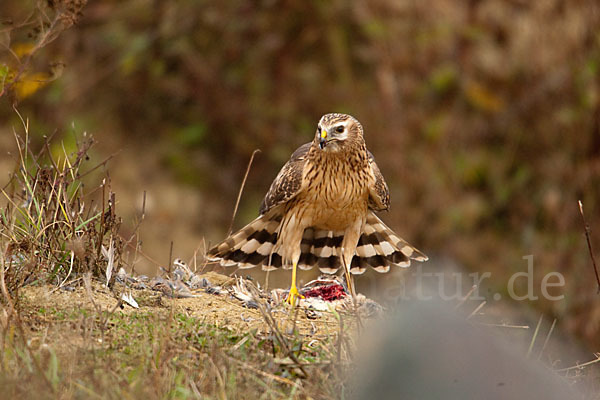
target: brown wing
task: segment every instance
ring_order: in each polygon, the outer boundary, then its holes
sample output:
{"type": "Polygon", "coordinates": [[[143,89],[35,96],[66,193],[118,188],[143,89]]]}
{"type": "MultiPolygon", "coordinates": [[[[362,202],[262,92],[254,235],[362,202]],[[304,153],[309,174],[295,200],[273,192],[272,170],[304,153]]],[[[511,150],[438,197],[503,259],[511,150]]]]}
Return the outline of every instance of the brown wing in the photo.
{"type": "Polygon", "coordinates": [[[374,184],[369,189],[369,208],[376,211],[381,211],[388,210],[390,205],[390,200],[389,189],[376,163],[372,154],[368,151],[369,157],[369,163],[372,173],[375,178],[374,184]]]}
{"type": "Polygon", "coordinates": [[[265,196],[261,205],[260,210],[261,215],[267,212],[274,207],[287,201],[294,197],[301,188],[302,182],[303,169],[305,164],[305,157],[311,147],[312,141],[299,147],[292,155],[289,161],[284,165],[271,185],[269,190],[265,196]]]}

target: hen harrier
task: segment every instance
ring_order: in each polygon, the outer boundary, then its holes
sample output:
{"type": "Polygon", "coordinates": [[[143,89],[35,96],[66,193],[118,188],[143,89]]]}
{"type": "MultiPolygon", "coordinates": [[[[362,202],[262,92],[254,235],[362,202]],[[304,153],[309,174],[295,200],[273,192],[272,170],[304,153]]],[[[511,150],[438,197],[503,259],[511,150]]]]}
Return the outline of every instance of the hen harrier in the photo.
{"type": "Polygon", "coordinates": [[[324,273],[333,274],[342,266],[351,295],[355,295],[354,285],[350,274],[362,274],[368,266],[381,273],[389,271],[391,265],[409,267],[410,260],[427,261],[426,256],[399,237],[376,216],[373,211],[388,210],[390,201],[388,187],[371,153],[367,150],[363,135],[362,125],[353,116],[335,113],[324,115],[319,121],[314,140],[299,147],[277,175],[262,203],[259,217],[208,251],[208,260],[219,261],[224,266],[236,265],[240,268],[250,268],[260,266],[267,271],[282,267],[286,269],[292,268],[292,281],[287,302],[294,305],[297,297],[302,297],[296,286],[296,269],[309,269],[316,265],[324,273]]]}

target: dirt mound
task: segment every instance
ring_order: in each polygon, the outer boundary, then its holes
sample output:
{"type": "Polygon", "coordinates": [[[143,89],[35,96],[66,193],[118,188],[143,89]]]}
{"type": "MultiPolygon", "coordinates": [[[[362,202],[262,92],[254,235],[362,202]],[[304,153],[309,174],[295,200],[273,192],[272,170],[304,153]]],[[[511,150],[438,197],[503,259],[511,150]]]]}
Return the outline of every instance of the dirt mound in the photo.
{"type": "Polygon", "coordinates": [[[283,302],[286,292],[280,289],[269,291],[259,289],[253,294],[247,287],[253,283],[241,278],[231,277],[212,272],[196,276],[202,287],[180,291],[172,288],[171,281],[158,278],[127,285],[118,282],[111,290],[98,281],[91,281],[87,286],[82,278],[60,288],[51,285],[27,286],[20,291],[25,305],[41,309],[82,309],[112,311],[119,311],[127,314],[143,312],[150,313],[181,313],[207,323],[237,331],[246,331],[255,330],[259,333],[268,333],[270,329],[263,313],[271,314],[283,332],[294,328],[301,335],[316,337],[330,336],[339,330],[339,319],[354,320],[357,314],[364,319],[379,314],[380,307],[375,303],[359,295],[356,310],[349,295],[332,301],[324,300],[318,296],[319,290],[326,295],[339,288],[332,289],[329,281],[310,283],[302,290],[314,296],[302,300],[297,308],[292,308],[283,302]],[[127,294],[131,295],[133,302],[120,300],[127,294]]]}

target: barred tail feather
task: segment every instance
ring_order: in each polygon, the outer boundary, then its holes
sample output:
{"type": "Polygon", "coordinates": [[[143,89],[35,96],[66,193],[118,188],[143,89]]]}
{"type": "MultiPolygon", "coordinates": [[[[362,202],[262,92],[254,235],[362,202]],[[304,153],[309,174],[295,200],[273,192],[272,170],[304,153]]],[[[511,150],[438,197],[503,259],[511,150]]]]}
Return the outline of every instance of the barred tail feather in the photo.
{"type": "Polygon", "coordinates": [[[315,235],[315,238],[321,238],[321,240],[315,240],[312,248],[312,252],[317,258],[317,265],[321,272],[327,274],[335,274],[341,266],[341,245],[343,238],[343,232],[319,230],[315,235]]]}
{"type": "Polygon", "coordinates": [[[298,263],[298,267],[303,270],[311,270],[318,260],[314,253],[314,241],[315,231],[311,228],[307,228],[304,233],[301,244],[301,255],[298,263]]]}
{"type": "Polygon", "coordinates": [[[422,262],[428,259],[425,255],[402,239],[398,236],[377,217],[374,213],[370,211],[367,216],[363,233],[360,238],[357,246],[356,253],[351,266],[351,272],[354,274],[361,274],[365,272],[367,264],[378,272],[384,273],[389,271],[391,266],[394,265],[401,267],[406,267],[410,266],[411,260],[422,262]]]}
{"type": "Polygon", "coordinates": [[[273,251],[277,238],[277,233],[281,220],[281,216],[275,212],[270,212],[260,216],[241,229],[230,236],[226,239],[209,250],[207,254],[207,260],[217,262],[226,267],[233,266],[243,269],[261,266],[263,270],[272,270],[281,267],[282,260],[281,255],[273,251]]]}
{"type": "MultiPolygon", "coordinates": [[[[372,211],[368,213],[363,233],[358,242],[355,255],[352,260],[350,271],[354,274],[362,274],[370,267],[381,273],[388,272],[392,266],[406,267],[410,265],[411,260],[420,261],[426,261],[427,257],[398,236],[377,217],[372,211]]],[[[299,268],[307,270],[317,265],[322,273],[331,274],[335,273],[342,267],[341,258],[341,247],[344,231],[335,231],[317,230],[310,228],[305,230],[301,246],[301,254],[299,264],[299,268]]]]}
{"type": "MultiPolygon", "coordinates": [[[[291,269],[291,265],[283,265],[281,255],[275,251],[279,227],[282,219],[280,214],[273,211],[259,217],[208,251],[207,258],[211,261],[218,261],[223,266],[236,266],[242,269],[260,266],[267,271],[283,267],[291,269]]],[[[354,274],[362,274],[370,267],[381,273],[389,272],[391,266],[408,267],[412,261],[427,261],[427,257],[398,236],[379,219],[371,210],[367,216],[363,232],[358,242],[355,255],[352,260],[350,272],[354,274]]],[[[342,253],[341,248],[344,231],[331,231],[308,228],[304,233],[301,244],[301,253],[298,265],[300,269],[307,270],[317,266],[321,272],[328,274],[336,273],[342,266],[341,257],[342,253]]]]}

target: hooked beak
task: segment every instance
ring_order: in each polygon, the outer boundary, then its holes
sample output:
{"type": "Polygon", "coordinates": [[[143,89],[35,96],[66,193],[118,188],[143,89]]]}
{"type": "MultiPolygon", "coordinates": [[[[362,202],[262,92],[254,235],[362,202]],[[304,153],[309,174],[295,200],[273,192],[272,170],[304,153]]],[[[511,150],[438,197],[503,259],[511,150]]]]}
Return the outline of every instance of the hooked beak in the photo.
{"type": "Polygon", "coordinates": [[[322,129],[319,140],[319,145],[320,149],[323,149],[327,144],[327,133],[326,129],[322,129]]]}

